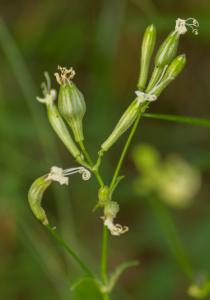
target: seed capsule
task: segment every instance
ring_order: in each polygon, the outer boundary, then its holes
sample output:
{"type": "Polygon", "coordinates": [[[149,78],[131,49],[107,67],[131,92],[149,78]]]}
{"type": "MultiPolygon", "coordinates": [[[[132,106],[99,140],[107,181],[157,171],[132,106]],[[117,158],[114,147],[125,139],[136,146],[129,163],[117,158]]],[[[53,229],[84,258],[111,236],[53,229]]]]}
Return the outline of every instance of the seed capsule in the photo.
{"type": "Polygon", "coordinates": [[[165,89],[168,84],[172,81],[180,74],[184,67],[186,63],[186,56],[184,55],[179,55],[174,59],[168,68],[160,84],[155,87],[151,92],[152,93],[157,96],[159,96],[161,92],[165,89]]]}
{"type": "Polygon", "coordinates": [[[110,147],[114,144],[125,131],[132,125],[136,118],[138,114],[140,107],[138,98],[136,98],[129,106],[120,119],[114,129],[111,134],[105,141],[101,146],[101,152],[108,151],[110,147]]]}
{"type": "MultiPolygon", "coordinates": [[[[82,94],[76,86],[70,79],[72,79],[75,73],[71,74],[67,73],[69,70],[59,67],[59,69],[61,72],[60,79],[57,81],[61,84],[60,88],[58,100],[58,107],[59,111],[68,124],[72,130],[76,141],[80,142],[84,140],[83,129],[82,123],[84,115],[86,111],[86,105],[84,100],[84,96],[82,94]]],[[[56,77],[58,80],[58,75],[56,72],[56,77]]]]}
{"type": "Polygon", "coordinates": [[[28,199],[30,207],[35,217],[43,223],[43,225],[48,225],[49,223],[45,212],[41,205],[43,194],[52,182],[52,180],[46,180],[46,176],[42,176],[35,180],[31,186],[28,193],[28,199]]]}
{"type": "Polygon", "coordinates": [[[138,85],[139,90],[144,90],[145,86],[147,81],[151,57],[153,53],[156,40],[156,29],[153,24],[147,27],[147,28],[145,31],[142,44],[141,53],[141,66],[139,79],[138,83],[137,87],[138,85]]]}

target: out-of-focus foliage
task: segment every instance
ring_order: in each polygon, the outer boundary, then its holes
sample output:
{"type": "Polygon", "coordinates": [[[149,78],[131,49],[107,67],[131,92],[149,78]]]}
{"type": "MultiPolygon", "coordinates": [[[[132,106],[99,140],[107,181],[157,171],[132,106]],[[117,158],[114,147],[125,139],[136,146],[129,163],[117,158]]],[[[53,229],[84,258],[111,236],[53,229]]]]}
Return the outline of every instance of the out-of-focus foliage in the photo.
{"type": "Polygon", "coordinates": [[[135,182],[135,189],[138,194],[147,196],[154,193],[157,197],[172,206],[177,207],[185,207],[190,205],[193,199],[197,194],[200,187],[201,177],[198,171],[180,157],[175,154],[171,154],[163,161],[160,160],[159,154],[152,146],[144,144],[142,145],[135,146],[133,153],[133,159],[140,173],[139,177],[135,182]]]}
{"type": "MultiPolygon", "coordinates": [[[[187,54],[187,64],[182,74],[161,96],[152,106],[151,112],[181,114],[210,118],[209,94],[210,50],[210,2],[206,0],[186,0],[180,1],[170,0],[100,0],[9,1],[0,0],[1,13],[0,32],[0,131],[1,138],[0,157],[1,170],[0,181],[0,299],[11,300],[27,299],[34,300],[75,299],[70,288],[80,274],[77,267],[51,238],[41,225],[34,218],[27,204],[27,191],[32,181],[55,165],[66,167],[75,166],[74,162],[55,135],[47,122],[45,110],[34,98],[40,94],[39,86],[43,79],[43,72],[47,70],[52,74],[56,71],[57,65],[74,66],[76,73],[75,82],[86,97],[87,111],[84,121],[84,132],[88,147],[96,156],[99,146],[111,131],[124,110],[133,98],[136,87],[139,68],[140,41],[146,26],[153,22],[157,27],[158,32],[157,41],[158,46],[173,27],[176,17],[196,17],[200,23],[199,35],[195,37],[190,33],[181,39],[179,51],[187,54]]],[[[145,197],[135,195],[131,182],[139,175],[129,155],[122,171],[126,178],[114,196],[120,204],[119,218],[131,228],[128,234],[118,238],[110,238],[109,267],[112,269],[125,259],[140,259],[141,265],[137,268],[129,270],[121,278],[119,287],[114,291],[113,299],[185,300],[189,298],[186,293],[189,283],[171,254],[145,197]]],[[[173,210],[172,214],[190,257],[196,272],[209,273],[210,229],[210,193],[209,189],[210,169],[210,135],[208,129],[148,119],[142,119],[133,144],[140,142],[152,144],[164,157],[171,153],[176,153],[191,164],[203,176],[202,185],[191,206],[184,210],[173,210]]],[[[98,270],[102,221],[97,213],[92,213],[92,209],[97,199],[97,192],[94,179],[84,187],[76,178],[72,178],[69,188],[49,188],[44,205],[62,235],[97,272],[98,270]]],[[[125,137],[113,147],[104,160],[103,172],[108,183],[125,137]]],[[[53,87],[59,89],[54,79],[53,87]]]]}

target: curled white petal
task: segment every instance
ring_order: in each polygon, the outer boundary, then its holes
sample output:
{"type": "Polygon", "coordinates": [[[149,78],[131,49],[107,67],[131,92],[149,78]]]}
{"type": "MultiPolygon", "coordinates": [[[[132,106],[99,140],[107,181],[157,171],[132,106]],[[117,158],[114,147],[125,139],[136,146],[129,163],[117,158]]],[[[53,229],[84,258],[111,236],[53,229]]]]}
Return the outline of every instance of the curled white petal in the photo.
{"type": "Polygon", "coordinates": [[[82,167],[79,172],[80,173],[82,174],[82,179],[85,181],[89,180],[91,177],[91,172],[90,171],[83,167],[82,167]]]}
{"type": "Polygon", "coordinates": [[[56,97],[56,90],[52,89],[42,98],[43,97],[36,97],[37,100],[42,103],[49,104],[53,103],[55,101],[56,97]]]}
{"type": "Polygon", "coordinates": [[[179,33],[181,35],[186,33],[188,29],[187,28],[187,27],[191,28],[192,32],[192,34],[193,32],[196,36],[198,33],[199,22],[195,19],[193,18],[189,18],[185,20],[183,19],[178,18],[176,21],[175,31],[179,33]]]}
{"type": "Polygon", "coordinates": [[[117,236],[118,236],[127,232],[130,229],[126,226],[123,226],[119,224],[114,224],[113,222],[113,218],[111,217],[106,217],[108,218],[103,218],[104,220],[104,224],[109,230],[112,235],[117,236]]]}
{"type": "Polygon", "coordinates": [[[59,182],[61,185],[66,184],[64,185],[68,185],[69,181],[68,177],[65,176],[64,173],[63,169],[55,166],[54,165],[51,169],[49,174],[47,175],[46,180],[50,180],[59,182]]]}

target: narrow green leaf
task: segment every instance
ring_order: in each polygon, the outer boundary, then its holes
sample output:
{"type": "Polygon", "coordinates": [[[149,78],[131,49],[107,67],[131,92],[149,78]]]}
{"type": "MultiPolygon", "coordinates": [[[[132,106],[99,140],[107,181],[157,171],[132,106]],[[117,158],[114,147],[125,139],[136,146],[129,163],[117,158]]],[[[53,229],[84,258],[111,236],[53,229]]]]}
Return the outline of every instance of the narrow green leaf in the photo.
{"type": "Polygon", "coordinates": [[[143,113],[143,115],[142,116],[147,118],[163,120],[173,122],[181,123],[185,124],[201,126],[206,127],[210,127],[210,119],[205,119],[193,117],[187,116],[163,114],[144,113],[143,113]]]}

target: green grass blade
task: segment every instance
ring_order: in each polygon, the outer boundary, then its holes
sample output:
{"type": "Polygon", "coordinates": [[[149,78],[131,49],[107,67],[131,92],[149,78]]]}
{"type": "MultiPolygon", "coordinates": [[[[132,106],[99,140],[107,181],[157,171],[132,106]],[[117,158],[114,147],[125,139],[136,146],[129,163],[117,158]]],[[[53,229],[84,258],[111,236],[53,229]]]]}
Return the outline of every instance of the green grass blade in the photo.
{"type": "Polygon", "coordinates": [[[205,119],[193,117],[187,116],[178,115],[162,114],[144,113],[142,117],[154,119],[163,120],[171,122],[181,123],[184,124],[200,126],[205,127],[210,127],[210,119],[205,119]]]}

